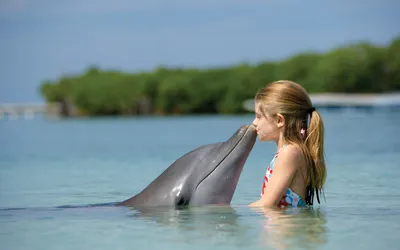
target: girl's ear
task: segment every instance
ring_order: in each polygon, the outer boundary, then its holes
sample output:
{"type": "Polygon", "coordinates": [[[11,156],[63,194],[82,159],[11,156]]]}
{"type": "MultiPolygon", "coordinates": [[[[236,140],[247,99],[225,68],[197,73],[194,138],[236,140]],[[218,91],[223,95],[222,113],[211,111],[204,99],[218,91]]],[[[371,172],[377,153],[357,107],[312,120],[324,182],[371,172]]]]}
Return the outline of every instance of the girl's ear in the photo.
{"type": "Polygon", "coordinates": [[[282,128],[285,124],[285,119],[283,115],[279,113],[278,113],[276,117],[276,120],[278,128],[282,128]]]}

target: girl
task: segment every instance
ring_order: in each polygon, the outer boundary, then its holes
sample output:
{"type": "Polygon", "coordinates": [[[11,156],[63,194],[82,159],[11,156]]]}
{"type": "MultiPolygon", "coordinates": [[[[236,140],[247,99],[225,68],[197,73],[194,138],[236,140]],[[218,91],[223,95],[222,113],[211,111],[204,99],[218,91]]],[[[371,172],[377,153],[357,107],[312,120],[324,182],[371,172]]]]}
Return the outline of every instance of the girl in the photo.
{"type": "Polygon", "coordinates": [[[292,81],[280,80],[269,84],[258,92],[255,97],[255,111],[256,117],[253,123],[256,129],[260,141],[275,141],[277,145],[277,151],[269,165],[265,174],[261,192],[261,198],[248,206],[277,207],[281,208],[289,206],[296,207],[312,205],[315,193],[319,204],[319,197],[326,179],[326,170],[324,156],[324,130],[322,118],[312,105],[311,101],[305,89],[300,85],[292,81]]]}

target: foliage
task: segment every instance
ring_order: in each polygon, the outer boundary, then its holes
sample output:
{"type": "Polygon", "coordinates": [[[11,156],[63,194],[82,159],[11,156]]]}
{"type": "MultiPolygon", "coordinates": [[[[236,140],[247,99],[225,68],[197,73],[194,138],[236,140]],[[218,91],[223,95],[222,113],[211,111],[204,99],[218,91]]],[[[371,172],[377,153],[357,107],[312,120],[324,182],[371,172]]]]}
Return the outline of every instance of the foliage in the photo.
{"type": "Polygon", "coordinates": [[[40,87],[40,92],[47,102],[71,102],[81,113],[91,115],[175,114],[226,113],[244,113],[243,102],[254,97],[255,93],[269,82],[281,79],[293,80],[303,85],[310,93],[321,92],[337,92],[358,93],[400,91],[400,36],[391,42],[387,47],[380,47],[365,43],[351,44],[325,53],[305,52],[278,62],[264,62],[253,65],[244,64],[227,67],[203,69],[163,68],[158,68],[151,72],[130,73],[114,71],[104,71],[92,66],[81,75],[71,76],[63,76],[55,81],[44,81],[40,87]]]}

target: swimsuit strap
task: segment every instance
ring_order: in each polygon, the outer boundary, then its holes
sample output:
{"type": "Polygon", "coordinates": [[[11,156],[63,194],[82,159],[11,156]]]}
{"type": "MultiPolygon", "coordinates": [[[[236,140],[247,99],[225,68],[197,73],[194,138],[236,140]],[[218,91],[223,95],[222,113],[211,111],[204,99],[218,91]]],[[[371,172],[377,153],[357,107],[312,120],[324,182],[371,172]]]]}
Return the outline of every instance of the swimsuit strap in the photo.
{"type": "Polygon", "coordinates": [[[277,156],[278,154],[282,149],[283,151],[283,147],[284,148],[289,144],[283,144],[285,145],[281,146],[281,148],[279,148],[276,154],[277,156]]]}
{"type": "Polygon", "coordinates": [[[275,154],[275,155],[271,161],[270,164],[270,168],[273,169],[274,165],[275,162],[277,157],[278,157],[278,155],[282,149],[288,145],[289,144],[285,144],[280,148],[279,148],[275,154]]]}

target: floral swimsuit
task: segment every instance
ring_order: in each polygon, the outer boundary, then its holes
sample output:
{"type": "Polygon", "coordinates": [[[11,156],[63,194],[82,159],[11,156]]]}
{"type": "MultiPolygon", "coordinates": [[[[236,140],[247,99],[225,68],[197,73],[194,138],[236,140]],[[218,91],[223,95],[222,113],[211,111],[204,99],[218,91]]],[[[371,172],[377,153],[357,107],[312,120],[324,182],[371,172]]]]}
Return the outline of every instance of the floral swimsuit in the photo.
{"type": "MultiPolygon", "coordinates": [[[[306,204],[302,197],[297,194],[292,190],[289,187],[286,192],[283,196],[278,205],[278,207],[282,208],[290,206],[295,207],[304,207],[306,204]]],[[[279,150],[278,150],[268,167],[265,174],[263,183],[262,188],[261,197],[264,193],[264,189],[266,186],[273,172],[274,164],[277,158],[279,153],[286,145],[285,145],[279,150]]]]}

